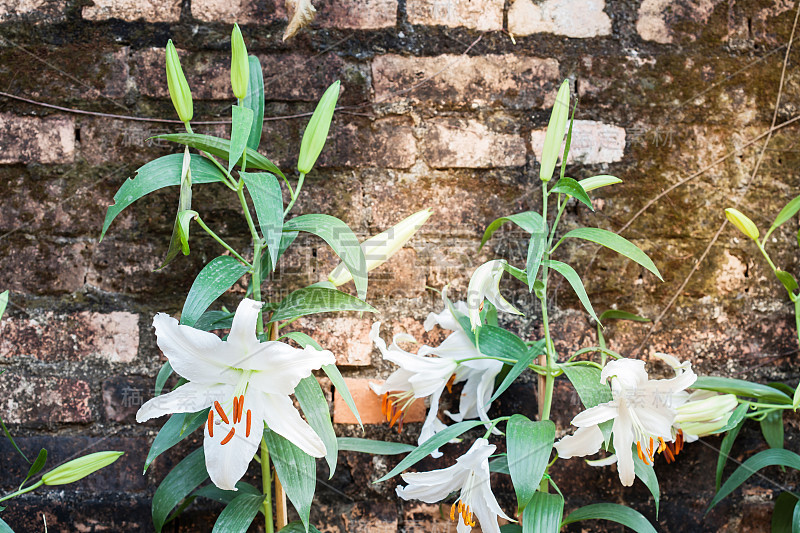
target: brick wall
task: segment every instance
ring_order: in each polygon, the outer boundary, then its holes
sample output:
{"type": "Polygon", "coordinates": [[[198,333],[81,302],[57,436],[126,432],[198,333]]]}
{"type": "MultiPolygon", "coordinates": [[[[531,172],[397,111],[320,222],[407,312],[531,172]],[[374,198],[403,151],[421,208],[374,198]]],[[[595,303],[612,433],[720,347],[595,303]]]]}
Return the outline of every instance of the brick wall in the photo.
{"type": "MultiPolygon", "coordinates": [[[[476,250],[484,226],[498,215],[539,208],[538,163],[549,106],[560,81],[568,77],[580,99],[568,175],[581,178],[600,173],[619,175],[625,184],[595,192],[595,214],[579,207],[567,209],[565,229],[588,223],[617,231],[647,206],[623,233],[653,256],[666,280],[663,284],[622,259],[602,251],[588,269],[593,247],[563,246],[561,255],[585,274],[587,288],[599,310],[614,306],[654,318],[678,298],[648,338],[649,325],[617,323],[606,330],[613,350],[641,355],[663,350],[692,361],[701,372],[796,385],[798,377],[792,315],[783,293],[748,243],[726,228],[688,284],[680,286],[723,222],[722,209],[744,195],[745,210],[764,228],[800,187],[795,125],[776,131],[753,183],[750,178],[762,143],[747,144],[770,127],[795,10],[789,1],[587,0],[321,0],[313,27],[284,44],[286,13],[281,0],[28,0],[0,3],[0,91],[55,106],[137,117],[174,118],[163,71],[163,46],[174,39],[195,97],[195,120],[221,121],[229,117],[228,39],[231,23],[239,21],[250,51],[260,57],[266,74],[267,116],[260,150],[286,169],[292,168],[305,120],[290,117],[309,111],[331,81],[343,80],[342,105],[319,166],[308,179],[295,211],[329,213],[343,218],[362,235],[374,234],[424,206],[435,209],[429,224],[397,258],[373,273],[369,300],[381,310],[385,333],[410,332],[421,340],[438,342],[442,332],[423,333],[422,319],[440,304],[428,286],[464,291],[473,265],[498,254],[524,260],[523,236],[505,230],[479,255],[476,250]],[[665,189],[692,178],[649,205],[665,189]]],[[[22,531],[37,530],[44,514],[50,531],[150,531],[149,500],[158,482],[181,455],[167,454],[142,477],[143,458],[160,421],[137,426],[133,417],[162,362],[149,322],[156,311],[177,313],[199,267],[220,252],[211,240],[195,233],[192,255],[154,273],[167,248],[178,192],[165,190],[140,201],[120,216],[102,243],[98,239],[105,210],[117,188],[141,163],[177,149],[147,140],[153,134],[178,131],[175,125],[78,114],[0,96],[0,289],[11,289],[13,303],[0,327],[0,413],[27,452],[46,446],[57,461],[85,448],[126,450],[124,458],[100,475],[60,491],[41,491],[15,501],[2,517],[22,531]]],[[[702,520],[712,493],[718,438],[690,446],[677,463],[658,469],[663,495],[659,526],[664,531],[763,531],[769,527],[771,503],[780,490],[767,480],[756,479],[702,520]]],[[[324,532],[450,531],[435,506],[397,502],[390,484],[369,483],[396,461],[344,453],[334,479],[320,485],[312,517],[324,532]]],[[[419,426],[411,422],[399,436],[381,424],[367,382],[389,374],[367,337],[372,318],[338,315],[296,323],[335,353],[368,422],[365,436],[414,442],[419,426]]],[[[575,461],[559,462],[554,474],[572,507],[595,501],[627,502],[656,521],[652,503],[641,486],[623,490],[613,476],[575,461]]],[[[336,261],[323,243],[308,237],[292,249],[268,294],[270,298],[322,279],[336,261]]],[[[563,355],[596,341],[594,329],[567,287],[558,287],[554,306],[558,351],[563,355]]],[[[209,187],[196,187],[195,200],[207,222],[234,243],[243,244],[248,235],[235,207],[209,187]]],[[[504,289],[528,317],[507,323],[527,338],[537,338],[540,321],[527,291],[510,280],[504,289]]],[[[535,389],[525,381],[515,384],[493,407],[493,414],[535,413],[535,389]]],[[[772,255],[783,269],[798,275],[800,259],[792,247],[797,220],[775,233],[772,255]]],[[[791,52],[777,123],[792,119],[800,108],[796,52],[791,52]]],[[[199,501],[172,527],[177,531],[207,531],[220,508],[199,501]]],[[[555,411],[561,435],[579,407],[567,384],[558,381],[555,411]]],[[[25,472],[5,442],[0,443],[4,491],[25,472]]],[[[361,435],[337,395],[327,386],[340,435],[361,435]]],[[[740,460],[764,446],[756,430],[745,430],[733,452],[740,460]]],[[[499,477],[495,485],[506,510],[513,510],[511,484],[499,477]]],[[[798,418],[787,417],[787,448],[798,450],[798,418]]],[[[421,466],[440,467],[466,447],[451,444],[446,459],[421,466]]],[[[196,131],[224,134],[223,123],[195,127],[196,131]]],[[[238,286],[226,301],[236,303],[245,290],[238,286]]]]}

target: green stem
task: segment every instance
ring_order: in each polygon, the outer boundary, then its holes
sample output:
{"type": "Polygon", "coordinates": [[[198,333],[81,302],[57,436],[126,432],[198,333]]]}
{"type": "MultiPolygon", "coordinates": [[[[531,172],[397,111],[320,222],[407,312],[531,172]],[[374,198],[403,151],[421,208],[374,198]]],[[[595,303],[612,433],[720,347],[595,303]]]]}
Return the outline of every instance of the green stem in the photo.
{"type": "Polygon", "coordinates": [[[602,364],[599,366],[604,366],[605,362],[605,357],[610,356],[616,359],[620,359],[624,357],[616,352],[608,349],[603,346],[599,347],[590,347],[582,349],[577,351],[565,361],[567,363],[571,362],[574,358],[585,353],[598,352],[603,356],[602,364]]]}
{"type": "MultiPolygon", "coordinates": [[[[251,279],[253,290],[253,299],[258,302],[262,302],[261,285],[261,268],[262,244],[260,240],[254,243],[254,255],[251,279]]],[[[262,311],[260,309],[256,326],[256,332],[259,336],[264,332],[262,311]]]]}
{"type": "Polygon", "coordinates": [[[35,484],[27,488],[17,491],[2,498],[0,498],[0,502],[7,500],[34,490],[44,484],[41,480],[35,484]]]}
{"type": "Polygon", "coordinates": [[[292,195],[289,203],[284,212],[284,217],[286,217],[291,210],[297,199],[303,186],[305,175],[304,173],[300,173],[298,180],[297,185],[294,191],[292,191],[292,195]]]}
{"type": "Polygon", "coordinates": [[[243,191],[244,185],[243,181],[240,179],[236,188],[237,194],[239,198],[248,227],[251,233],[252,239],[254,244],[261,241],[261,239],[256,229],[243,191]]]}
{"type": "MultiPolygon", "coordinates": [[[[226,179],[223,180],[223,183],[230,189],[235,191],[236,189],[235,181],[228,171],[228,170],[223,167],[216,159],[206,152],[202,150],[199,150],[201,154],[205,156],[208,159],[222,172],[226,179]]],[[[185,121],[184,125],[188,133],[192,134],[193,131],[189,123],[185,121]]]]}
{"type": "MultiPolygon", "coordinates": [[[[543,260],[541,269],[542,271],[542,281],[543,285],[540,300],[541,304],[543,329],[545,337],[545,347],[544,362],[540,356],[539,364],[546,367],[547,372],[543,379],[539,377],[539,394],[544,394],[544,399],[541,405],[540,420],[548,420],[550,415],[554,383],[554,378],[552,374],[554,359],[550,334],[547,304],[547,285],[548,273],[547,262],[543,260]],[[544,386],[544,391],[542,391],[542,383],[544,386]]],[[[546,183],[542,183],[543,200],[542,213],[543,219],[547,221],[547,216],[548,210],[547,206],[548,192],[546,183]]],[[[551,239],[555,229],[555,223],[551,231],[551,239]]],[[[549,259],[549,252],[546,257],[549,259]]]]}
{"type": "Polygon", "coordinates": [[[215,240],[231,253],[231,254],[245,265],[252,269],[254,265],[252,265],[247,261],[205,224],[199,216],[195,216],[195,220],[201,228],[205,231],[215,240]]]}
{"type": "Polygon", "coordinates": [[[762,243],[756,241],[756,243],[759,249],[764,257],[767,261],[773,272],[774,273],[778,270],[771,259],[766,252],[766,251],[762,243]]]}
{"type": "Polygon", "coordinates": [[[800,298],[797,298],[794,303],[795,303],[795,308],[796,328],[796,332],[798,336],[798,346],[800,346],[800,298]]]}
{"type": "Polygon", "coordinates": [[[266,533],[274,533],[272,501],[272,492],[270,466],[269,454],[267,445],[265,440],[262,436],[261,447],[261,460],[262,482],[262,490],[264,495],[263,510],[265,517],[265,529],[266,533]]]}

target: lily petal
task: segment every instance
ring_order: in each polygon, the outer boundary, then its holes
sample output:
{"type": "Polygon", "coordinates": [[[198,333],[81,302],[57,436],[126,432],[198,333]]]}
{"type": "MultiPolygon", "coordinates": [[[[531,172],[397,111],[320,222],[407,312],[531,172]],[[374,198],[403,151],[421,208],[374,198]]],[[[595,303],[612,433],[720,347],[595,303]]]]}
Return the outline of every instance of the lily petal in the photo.
{"type": "Polygon", "coordinates": [[[618,406],[616,401],[613,401],[595,406],[580,413],[572,420],[571,424],[580,427],[594,426],[611,419],[617,416],[619,411],[618,406]]]}
{"type": "Polygon", "coordinates": [[[227,342],[240,348],[251,348],[257,346],[259,342],[255,334],[258,317],[264,302],[258,302],[254,300],[245,298],[238,305],[227,340],[227,342]]]}
{"type": "Polygon", "coordinates": [[[614,446],[618,461],[618,472],[621,483],[625,486],[631,486],[635,480],[634,463],[632,449],[634,436],[631,417],[627,408],[621,408],[618,415],[614,420],[612,431],[614,439],[614,446]]]}
{"type": "Polygon", "coordinates": [[[271,430],[286,438],[307,454],[314,457],[324,457],[326,453],[326,448],[323,442],[310,426],[302,418],[289,397],[285,395],[264,393],[261,400],[263,404],[263,418],[271,430]]]}
{"type": "Polygon", "coordinates": [[[211,387],[193,382],[188,382],[171,392],[157,396],[149,400],[141,406],[136,415],[136,419],[139,423],[168,414],[179,413],[193,413],[209,407],[215,401],[220,401],[233,394],[233,385],[217,385],[211,387]]]}
{"type": "Polygon", "coordinates": [[[317,350],[310,345],[303,349],[299,349],[278,341],[271,341],[260,344],[258,349],[252,354],[247,363],[248,368],[256,371],[250,379],[250,383],[264,392],[287,395],[291,394],[302,379],[310,375],[312,370],[319,369],[323,365],[336,363],[334,355],[329,350],[317,350]]]}
{"type": "Polygon", "coordinates": [[[566,436],[559,440],[554,446],[558,454],[559,458],[568,459],[572,457],[582,457],[595,454],[599,451],[604,441],[603,433],[596,424],[591,426],[578,428],[576,432],[570,436],[566,436]]]}

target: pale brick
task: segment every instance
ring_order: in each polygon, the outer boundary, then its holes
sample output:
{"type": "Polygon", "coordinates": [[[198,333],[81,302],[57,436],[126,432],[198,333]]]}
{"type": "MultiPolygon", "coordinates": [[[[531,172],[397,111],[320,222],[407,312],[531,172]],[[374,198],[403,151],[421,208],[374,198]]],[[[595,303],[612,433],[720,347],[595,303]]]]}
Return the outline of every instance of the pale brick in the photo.
{"type": "MultiPolygon", "coordinates": [[[[728,4],[720,0],[704,0],[697,2],[676,2],[672,0],[643,0],[639,8],[636,29],[642,39],[664,44],[671,43],[677,38],[693,41],[699,37],[699,32],[703,30],[717,6],[721,4],[728,4]],[[695,31],[685,29],[686,22],[690,28],[699,28],[695,31]]],[[[764,19],[771,15],[777,15],[787,9],[791,9],[792,4],[788,2],[775,2],[772,9],[752,14],[749,25],[758,24],[758,19],[764,19]]],[[[735,29],[731,25],[735,23],[732,19],[732,11],[728,11],[728,32],[735,33],[735,29]]]]}
{"type": "Polygon", "coordinates": [[[74,157],[75,147],[75,140],[74,121],[71,117],[55,116],[45,118],[21,117],[6,113],[0,115],[0,144],[3,148],[0,152],[0,164],[21,163],[71,163],[74,157]]]}
{"type": "Polygon", "coordinates": [[[295,322],[292,329],[307,333],[325,349],[332,351],[336,358],[337,365],[348,366],[366,366],[371,365],[372,343],[368,337],[373,320],[371,317],[361,319],[352,317],[327,317],[304,317],[295,322]]]}
{"type": "Polygon", "coordinates": [[[396,26],[398,0],[322,0],[317,7],[318,13],[314,22],[315,26],[323,27],[357,29],[375,29],[396,26]]]}
{"type": "Polygon", "coordinates": [[[407,7],[408,21],[412,24],[438,26],[457,27],[461,26],[482,31],[502,30],[504,0],[407,0],[407,7]]]}
{"type": "Polygon", "coordinates": [[[526,163],[526,147],[523,139],[517,135],[494,132],[480,121],[470,119],[466,120],[446,118],[434,120],[429,124],[424,143],[423,152],[428,165],[434,168],[483,168],[521,166],[526,163]]]}
{"type": "MultiPolygon", "coordinates": [[[[581,120],[574,120],[573,129],[568,157],[568,163],[596,164],[617,162],[622,160],[625,146],[625,129],[620,127],[595,121],[581,120]]],[[[531,145],[537,160],[541,160],[542,152],[546,130],[542,129],[533,131],[531,135],[531,145]]]]}
{"type": "Polygon", "coordinates": [[[672,42],[672,38],[665,21],[663,12],[670,4],[672,0],[643,0],[639,8],[636,26],[637,31],[641,37],[645,40],[653,41],[664,44],[672,42]]]}
{"type": "Polygon", "coordinates": [[[5,20],[21,18],[28,20],[45,20],[53,22],[64,18],[63,14],[66,7],[66,0],[0,0],[0,21],[5,20]]]}
{"type": "Polygon", "coordinates": [[[132,313],[115,311],[110,313],[81,312],[73,315],[57,315],[49,313],[33,318],[7,318],[0,322],[0,354],[7,358],[33,357],[46,361],[58,361],[62,360],[81,361],[91,358],[99,358],[116,363],[129,363],[135,359],[138,351],[139,339],[138,316],[132,313]]]}
{"type": "Polygon", "coordinates": [[[554,100],[556,84],[559,80],[559,66],[556,60],[510,54],[473,57],[449,54],[432,57],[407,57],[391,54],[387,54],[374,59],[372,66],[373,81],[376,102],[380,103],[398,98],[405,98],[415,102],[454,106],[477,107],[501,104],[516,108],[538,108],[551,106],[554,100]],[[411,89],[395,96],[398,89],[411,89]]]}
{"type": "Polygon", "coordinates": [[[0,380],[0,412],[4,421],[8,423],[89,423],[93,418],[89,404],[91,396],[90,386],[86,381],[82,380],[54,377],[24,376],[14,370],[6,371],[0,380]]]}
{"type": "Polygon", "coordinates": [[[522,36],[540,33],[549,33],[576,38],[587,38],[611,34],[611,20],[604,11],[605,0],[586,0],[579,2],[572,0],[546,0],[542,2],[535,2],[531,0],[515,0],[509,9],[508,16],[508,28],[510,33],[517,36],[522,36]]]}
{"type": "Polygon", "coordinates": [[[93,0],[93,5],[82,7],[82,17],[89,20],[105,20],[114,18],[129,21],[143,20],[147,22],[176,22],[180,19],[181,7],[181,0],[93,0]]]}
{"type": "MultiPolygon", "coordinates": [[[[384,380],[357,378],[345,378],[345,383],[353,398],[363,424],[382,424],[387,422],[385,416],[382,412],[382,399],[370,388],[369,383],[382,384],[384,380]]],[[[334,390],[333,421],[340,424],[357,424],[358,422],[338,390],[334,390]]],[[[425,420],[426,409],[423,400],[416,400],[405,410],[404,423],[421,422],[425,420]]]]}
{"type": "Polygon", "coordinates": [[[229,24],[268,24],[280,20],[285,20],[287,16],[284,2],[279,0],[191,0],[191,12],[193,17],[206,22],[221,22],[229,24]]]}
{"type": "Polygon", "coordinates": [[[88,269],[87,255],[90,251],[85,243],[81,242],[67,244],[42,240],[37,241],[4,239],[0,241],[0,286],[15,292],[25,292],[38,295],[47,294],[70,293],[83,289],[88,269]]]}

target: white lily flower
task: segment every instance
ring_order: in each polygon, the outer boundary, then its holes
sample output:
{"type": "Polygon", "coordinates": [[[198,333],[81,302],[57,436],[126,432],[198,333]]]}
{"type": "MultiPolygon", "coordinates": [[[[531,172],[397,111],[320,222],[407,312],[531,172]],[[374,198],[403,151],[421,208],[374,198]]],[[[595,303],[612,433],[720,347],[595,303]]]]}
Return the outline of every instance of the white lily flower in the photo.
{"type": "Polygon", "coordinates": [[[235,484],[244,475],[260,443],[265,421],[271,430],[283,436],[310,456],[321,457],[326,453],[324,443],[300,415],[289,396],[301,380],[323,365],[335,363],[335,358],[329,350],[319,351],[311,347],[297,349],[279,341],[259,342],[255,335],[256,323],[262,303],[244,298],[237,308],[227,340],[223,341],[214,334],[186,326],[164,313],[157,314],[154,319],[158,345],[168,359],[175,372],[186,379],[187,383],[171,392],[149,400],[137,412],[137,421],[141,422],[168,414],[197,412],[211,406],[205,430],[204,446],[206,466],[211,479],[220,489],[236,491],[235,484]]]}
{"type": "Polygon", "coordinates": [[[477,518],[484,533],[499,533],[498,517],[511,520],[500,508],[491,490],[488,458],[494,453],[496,446],[488,443],[486,439],[481,438],[476,440],[468,452],[457,459],[456,464],[447,468],[425,472],[405,473],[400,476],[408,484],[404,487],[398,486],[396,490],[397,495],[405,500],[416,499],[430,504],[439,502],[455,491],[460,491],[459,498],[451,505],[450,520],[457,520],[457,533],[469,533],[474,525],[473,515],[477,518]]]}
{"type": "Polygon", "coordinates": [[[504,271],[503,265],[507,262],[503,260],[491,260],[476,269],[471,278],[468,287],[467,307],[471,325],[473,332],[480,324],[480,312],[483,307],[484,300],[488,299],[498,310],[519,315],[523,314],[503,298],[498,287],[504,271]]]}
{"type": "MultiPolygon", "coordinates": [[[[597,425],[613,418],[612,434],[618,463],[619,478],[624,486],[631,486],[635,478],[632,446],[636,445],[638,455],[646,463],[652,462],[656,452],[667,448],[665,441],[673,441],[673,426],[676,416],[675,394],[687,388],[696,380],[696,376],[689,366],[673,378],[656,380],[648,379],[644,361],[629,359],[619,359],[608,363],[601,372],[601,382],[610,382],[613,400],[586,410],[579,414],[571,422],[580,429],[573,435],[562,438],[555,446],[560,457],[565,458],[590,455],[598,452],[603,442],[602,434],[597,425]]],[[[675,445],[682,444],[682,434],[678,433],[678,440],[675,445]]]]}

